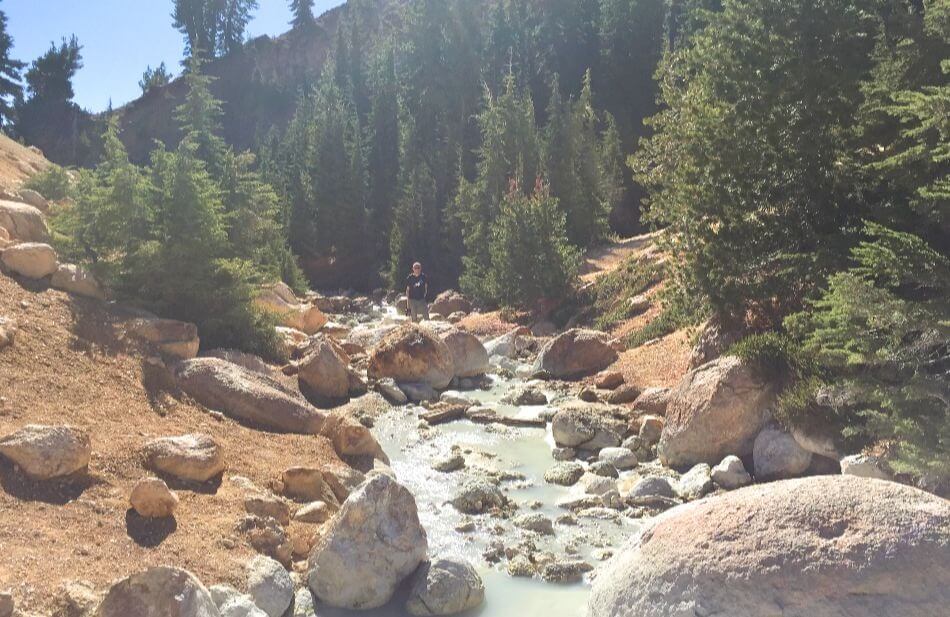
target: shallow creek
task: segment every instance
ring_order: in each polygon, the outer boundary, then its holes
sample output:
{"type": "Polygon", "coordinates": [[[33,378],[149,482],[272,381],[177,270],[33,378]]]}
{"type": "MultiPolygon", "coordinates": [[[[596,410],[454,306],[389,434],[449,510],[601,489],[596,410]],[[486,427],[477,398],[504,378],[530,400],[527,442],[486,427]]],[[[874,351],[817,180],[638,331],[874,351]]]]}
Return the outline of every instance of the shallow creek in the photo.
{"type": "MultiPolygon", "coordinates": [[[[518,507],[515,515],[539,512],[553,521],[568,512],[556,503],[571,493],[571,488],[545,483],[544,472],[554,464],[550,423],[544,428],[512,428],[498,424],[482,425],[465,420],[419,429],[419,406],[395,408],[377,421],[373,431],[389,458],[396,476],[415,496],[421,521],[428,534],[430,556],[459,556],[476,565],[486,585],[486,604],[471,613],[480,617],[581,617],[585,612],[590,583],[554,584],[535,579],[510,577],[505,570],[507,560],[490,565],[482,555],[492,542],[512,547],[529,538],[539,551],[548,552],[563,560],[583,559],[595,567],[602,565],[603,552],[617,547],[639,527],[639,522],[622,516],[610,521],[577,516],[577,525],[554,524],[554,536],[543,536],[514,527],[512,521],[489,515],[470,516],[461,514],[449,502],[465,479],[504,472],[499,487],[518,507]],[[466,462],[465,468],[447,474],[432,469],[433,462],[448,456],[454,445],[460,448],[466,462]],[[474,522],[475,530],[463,533],[456,529],[464,522],[474,522]]],[[[527,384],[525,378],[490,375],[490,388],[460,393],[467,399],[496,409],[499,415],[537,414],[543,407],[518,407],[499,403],[511,387],[527,384]]],[[[360,614],[370,617],[392,617],[406,615],[397,601],[387,608],[360,614]]],[[[564,395],[545,388],[551,407],[564,395]]],[[[392,309],[380,320],[387,323],[395,319],[392,309]]],[[[327,612],[320,615],[352,615],[344,612],[327,612]]]]}

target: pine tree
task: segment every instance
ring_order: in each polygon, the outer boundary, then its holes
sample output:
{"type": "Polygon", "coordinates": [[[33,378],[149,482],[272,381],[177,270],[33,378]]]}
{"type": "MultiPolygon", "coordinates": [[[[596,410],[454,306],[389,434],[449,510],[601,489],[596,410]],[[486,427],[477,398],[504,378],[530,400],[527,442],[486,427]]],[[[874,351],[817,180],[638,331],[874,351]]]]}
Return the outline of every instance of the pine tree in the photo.
{"type": "Polygon", "coordinates": [[[247,25],[251,19],[251,13],[258,8],[258,0],[223,0],[223,7],[220,19],[218,50],[221,55],[229,54],[241,50],[244,43],[244,35],[247,25]]]}
{"type": "Polygon", "coordinates": [[[26,64],[10,56],[14,42],[7,29],[7,15],[0,9],[0,127],[10,123],[14,110],[14,104],[22,98],[23,90],[20,82],[22,70],[26,64]]]}
{"type": "Polygon", "coordinates": [[[392,224],[393,211],[398,198],[400,170],[400,133],[398,87],[395,70],[395,59],[393,47],[389,45],[378,55],[373,86],[372,107],[368,125],[368,144],[369,150],[367,164],[368,188],[367,206],[372,244],[377,248],[373,260],[374,264],[389,264],[389,231],[392,224]]]}
{"type": "Polygon", "coordinates": [[[143,76],[139,83],[143,96],[147,94],[153,89],[162,87],[168,84],[171,80],[171,75],[168,71],[163,61],[154,71],[149,65],[144,72],[143,76]]]}
{"type": "Polygon", "coordinates": [[[293,16],[291,23],[293,29],[302,29],[312,26],[315,22],[313,11],[314,0],[291,0],[290,6],[293,16]]]}
{"type": "Polygon", "coordinates": [[[175,0],[172,14],[173,26],[184,35],[186,57],[198,57],[205,59],[238,51],[243,46],[245,29],[250,20],[251,12],[259,6],[257,0],[175,0]]]}

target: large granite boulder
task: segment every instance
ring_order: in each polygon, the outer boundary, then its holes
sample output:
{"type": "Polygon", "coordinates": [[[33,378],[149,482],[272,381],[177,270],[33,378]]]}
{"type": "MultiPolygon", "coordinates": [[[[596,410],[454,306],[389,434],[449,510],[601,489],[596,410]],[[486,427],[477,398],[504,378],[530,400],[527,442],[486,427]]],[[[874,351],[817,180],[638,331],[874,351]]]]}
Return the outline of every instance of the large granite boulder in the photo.
{"type": "Polygon", "coordinates": [[[11,239],[23,242],[33,242],[46,243],[51,239],[45,220],[41,211],[35,207],[26,204],[8,201],[0,201],[0,227],[6,229],[11,239]]]}
{"type": "Polygon", "coordinates": [[[489,358],[487,350],[477,337],[470,333],[456,329],[452,329],[444,333],[440,337],[451,353],[455,376],[460,378],[482,376],[489,370],[489,358]]]}
{"type": "Polygon", "coordinates": [[[717,464],[727,455],[745,456],[751,454],[754,441],[766,420],[766,410],[773,400],[773,389],[758,378],[750,367],[734,356],[727,356],[711,362],[689,372],[670,392],[666,413],[666,421],[658,447],[658,454],[664,464],[674,467],[690,467],[698,463],[717,464]]]}
{"type": "Polygon", "coordinates": [[[176,381],[181,390],[206,407],[218,411],[238,420],[275,431],[305,434],[318,434],[324,426],[326,414],[313,406],[300,394],[284,386],[275,379],[217,358],[197,358],[180,362],[175,369],[176,381]]]}
{"type": "Polygon", "coordinates": [[[592,330],[572,329],[548,341],[542,348],[536,362],[535,369],[546,372],[555,378],[566,379],[578,378],[594,374],[606,368],[618,359],[618,355],[612,346],[610,337],[604,333],[592,330]]]}
{"type": "Polygon", "coordinates": [[[84,472],[87,468],[91,457],[91,444],[89,435],[84,430],[69,426],[56,426],[28,425],[0,439],[0,455],[9,459],[21,468],[26,475],[35,480],[49,480],[84,472]]]}
{"type": "Polygon", "coordinates": [[[406,603],[406,609],[412,615],[423,617],[445,616],[458,614],[478,607],[484,602],[485,592],[484,584],[475,569],[470,563],[449,559],[437,559],[420,567],[414,576],[409,598],[406,603]]]}
{"type": "Polygon", "coordinates": [[[314,403],[331,406],[348,399],[350,387],[348,367],[349,358],[339,345],[326,336],[316,335],[306,350],[304,358],[299,362],[299,378],[301,389],[314,403]]]}
{"type": "Polygon", "coordinates": [[[11,246],[5,249],[0,254],[0,260],[5,268],[18,275],[31,279],[41,279],[51,275],[56,272],[59,264],[57,254],[51,246],[41,243],[27,242],[11,246]]]}
{"type": "Polygon", "coordinates": [[[807,470],[812,460],[812,453],[802,448],[792,435],[781,430],[773,428],[766,428],[759,433],[754,442],[753,451],[753,462],[756,481],[787,479],[800,476],[807,470]]]}
{"type": "Polygon", "coordinates": [[[223,454],[217,443],[211,436],[202,434],[191,434],[181,436],[158,438],[150,441],[142,448],[146,467],[158,473],[181,480],[192,482],[206,482],[221,474],[226,468],[223,454]]]}
{"type": "Polygon", "coordinates": [[[100,283],[89,270],[73,264],[61,264],[51,277],[50,285],[54,288],[76,295],[99,299],[104,299],[106,295],[100,283]]]}
{"type": "Polygon", "coordinates": [[[448,316],[454,313],[459,312],[467,314],[471,312],[473,307],[470,301],[464,296],[458,292],[453,290],[449,290],[439,294],[430,306],[430,312],[439,314],[444,316],[448,316]]]}
{"type": "Polygon", "coordinates": [[[209,592],[194,575],[182,569],[167,567],[155,567],[121,580],[112,586],[96,612],[96,617],[221,617],[219,612],[209,592]]]}
{"type": "Polygon", "coordinates": [[[616,555],[595,579],[589,603],[589,617],[694,617],[698,615],[818,617],[929,617],[945,614],[950,602],[950,501],[897,483],[841,476],[822,476],[758,485],[677,507],[654,519],[616,555]]]}
{"type": "Polygon", "coordinates": [[[626,427],[623,422],[614,418],[608,408],[594,404],[573,404],[558,411],[552,419],[552,431],[555,442],[558,446],[597,451],[603,448],[619,447],[626,427]]]}
{"type": "Polygon", "coordinates": [[[435,334],[427,328],[409,324],[399,328],[388,334],[370,353],[367,375],[372,379],[392,378],[399,383],[425,383],[437,389],[447,388],[454,375],[454,362],[452,354],[447,345],[435,334]]]}
{"type": "Polygon", "coordinates": [[[419,521],[415,500],[409,491],[385,473],[373,476],[346,500],[338,513],[331,521],[312,552],[309,561],[308,584],[315,596],[328,605],[353,610],[377,608],[389,602],[401,582],[414,572],[426,557],[428,546],[426,534],[419,521]]]}
{"type": "Polygon", "coordinates": [[[275,315],[283,326],[301,331],[309,335],[315,334],[327,323],[328,319],[324,313],[317,307],[299,301],[290,289],[284,282],[263,287],[255,299],[256,306],[265,311],[275,315]]]}

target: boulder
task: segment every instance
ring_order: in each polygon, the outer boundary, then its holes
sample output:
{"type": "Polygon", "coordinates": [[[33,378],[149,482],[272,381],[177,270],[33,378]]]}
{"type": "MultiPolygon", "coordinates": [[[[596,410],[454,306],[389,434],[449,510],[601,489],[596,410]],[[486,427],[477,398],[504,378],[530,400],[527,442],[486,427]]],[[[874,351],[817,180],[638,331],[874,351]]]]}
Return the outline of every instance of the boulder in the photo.
{"type": "Polygon", "coordinates": [[[200,345],[197,326],[192,323],[154,317],[131,320],[126,326],[127,334],[154,345],[162,353],[175,359],[188,359],[193,358],[197,355],[200,345]]]}
{"type": "Polygon", "coordinates": [[[84,430],[69,426],[28,425],[0,439],[0,454],[15,463],[31,479],[43,481],[86,472],[91,456],[91,444],[89,435],[84,430]]]}
{"type": "MultiPolygon", "coordinates": [[[[90,617],[94,615],[106,592],[99,592],[91,582],[80,580],[70,580],[65,582],[57,588],[53,603],[52,617],[90,617]]],[[[1,605],[0,607],[0,616],[4,615],[1,605]]]]}
{"type": "Polygon", "coordinates": [[[716,464],[725,456],[732,454],[743,456],[751,454],[755,438],[763,426],[766,418],[766,410],[773,400],[772,388],[758,379],[752,369],[735,356],[727,356],[711,362],[689,372],[671,391],[666,414],[666,422],[658,447],[660,461],[671,467],[689,467],[698,463],[716,464]]]}
{"type": "Polygon", "coordinates": [[[585,471],[581,463],[574,461],[564,461],[556,464],[544,472],[544,480],[549,483],[564,486],[572,486],[584,475],[585,471]]]}
{"type": "Polygon", "coordinates": [[[279,338],[281,347],[287,358],[292,358],[297,357],[300,352],[305,349],[309,342],[309,336],[303,332],[295,329],[282,326],[277,326],[275,329],[279,338]]]}
{"type": "Polygon", "coordinates": [[[190,434],[181,436],[158,438],[147,443],[143,449],[146,467],[154,471],[180,480],[196,482],[205,482],[221,474],[226,468],[223,455],[217,443],[211,436],[202,434],[190,434]]]}
{"type": "Polygon", "coordinates": [[[664,419],[659,416],[648,415],[641,418],[638,434],[642,444],[646,447],[652,446],[658,443],[661,438],[665,423],[664,419]]]}
{"type": "Polygon", "coordinates": [[[316,334],[329,320],[318,307],[301,303],[287,286],[282,283],[263,287],[255,299],[255,305],[261,309],[277,316],[283,326],[301,331],[308,335],[316,334]]]}
{"type": "Polygon", "coordinates": [[[167,567],[155,567],[121,580],[112,586],[96,612],[96,617],[198,617],[220,617],[220,613],[208,591],[194,575],[182,569],[167,567]]]}
{"type": "Polygon", "coordinates": [[[13,345],[17,328],[16,322],[11,319],[0,317],[0,350],[6,347],[13,345]]]}
{"type": "Polygon", "coordinates": [[[625,379],[622,373],[618,371],[602,371],[595,376],[594,381],[594,385],[600,389],[613,390],[624,384],[625,379]]]}
{"type": "Polygon", "coordinates": [[[503,397],[500,402],[511,405],[518,406],[529,406],[546,405],[548,402],[547,396],[538,388],[531,386],[512,387],[503,397]]]}
{"type": "Polygon", "coordinates": [[[400,388],[392,378],[385,378],[376,382],[375,386],[375,390],[380,393],[383,397],[391,403],[397,405],[404,405],[410,401],[404,392],[400,388]]]}
{"type": "Polygon", "coordinates": [[[274,370],[260,357],[252,354],[232,349],[215,349],[202,353],[202,357],[217,358],[236,365],[253,372],[268,376],[273,376],[274,370]]]}
{"type": "Polygon", "coordinates": [[[452,353],[444,342],[430,330],[413,324],[407,324],[388,334],[370,353],[367,373],[371,379],[392,378],[398,383],[424,383],[436,389],[443,389],[448,386],[454,375],[454,362],[452,353]]]}
{"type": "Polygon", "coordinates": [[[719,464],[712,468],[711,476],[714,482],[725,489],[731,490],[745,486],[752,483],[751,475],[747,472],[741,460],[733,455],[725,457],[719,464]]]}
{"type": "Polygon", "coordinates": [[[430,305],[430,312],[437,313],[448,316],[454,313],[459,312],[467,314],[471,312],[473,308],[471,302],[464,296],[458,292],[453,290],[450,290],[440,293],[430,305]]]}
{"type": "Polygon", "coordinates": [[[619,447],[609,447],[602,449],[599,453],[598,457],[600,461],[608,463],[618,470],[626,470],[636,467],[638,463],[637,457],[633,451],[627,448],[619,447]]]}
{"type": "Polygon", "coordinates": [[[308,584],[315,596],[330,606],[355,610],[377,608],[388,602],[401,582],[416,570],[426,557],[428,546],[426,534],[419,521],[415,500],[407,489],[384,473],[373,476],[347,499],[339,512],[332,520],[314,548],[309,560],[308,584]]]}
{"type": "Polygon", "coordinates": [[[950,501],[896,483],[842,476],[820,476],[754,486],[674,508],[647,524],[600,572],[594,582],[588,606],[588,617],[692,617],[696,615],[728,615],[732,617],[792,616],[825,617],[928,617],[945,614],[950,598],[950,501]]]}
{"type": "Polygon", "coordinates": [[[490,357],[516,358],[531,347],[533,343],[530,330],[524,327],[518,327],[507,333],[489,341],[485,346],[490,357]]]}
{"type": "Polygon", "coordinates": [[[647,476],[637,481],[625,497],[629,502],[639,505],[643,503],[647,503],[657,497],[667,499],[671,499],[676,495],[669,479],[661,476],[647,476]]]}
{"type": "Polygon", "coordinates": [[[548,341],[542,348],[535,364],[535,370],[545,371],[555,378],[566,379],[578,378],[593,374],[604,369],[618,359],[617,353],[611,345],[611,339],[607,334],[592,330],[572,329],[548,341]]]}
{"type": "Polygon", "coordinates": [[[86,269],[72,264],[61,264],[51,278],[50,284],[53,288],[73,294],[101,300],[105,298],[105,293],[100,284],[93,274],[86,269]]]}
{"type": "Polygon", "coordinates": [[[755,477],[760,481],[792,478],[803,474],[810,464],[812,459],[812,454],[801,447],[792,435],[781,430],[766,427],[755,439],[753,450],[753,461],[755,477]]]}
{"type": "Polygon", "coordinates": [[[489,370],[489,359],[488,352],[476,336],[470,333],[456,329],[440,334],[441,341],[446,344],[452,356],[455,377],[461,378],[482,376],[489,370]]]}
{"type": "Polygon", "coordinates": [[[25,204],[8,201],[0,201],[0,227],[6,229],[10,238],[22,242],[34,242],[45,243],[50,240],[50,235],[42,212],[35,207],[25,204]]]}
{"type": "Polygon", "coordinates": [[[515,526],[526,530],[535,532],[542,535],[554,535],[554,529],[552,520],[541,513],[536,512],[520,515],[513,520],[515,526]]]}
{"type": "Polygon", "coordinates": [[[349,359],[342,349],[325,336],[317,335],[312,340],[299,364],[299,377],[301,389],[313,402],[332,406],[348,399],[350,386],[348,369],[349,359]]]}
{"type": "Polygon", "coordinates": [[[309,589],[305,587],[297,591],[295,595],[292,617],[317,617],[313,595],[309,589]]]}
{"type": "Polygon", "coordinates": [[[239,521],[236,530],[246,538],[251,547],[259,553],[273,558],[286,566],[290,566],[293,554],[293,543],[280,523],[271,517],[261,517],[254,515],[248,515],[239,521]]]}
{"type": "Polygon", "coordinates": [[[246,568],[248,593],[253,600],[255,605],[265,612],[269,617],[281,617],[290,606],[294,598],[294,585],[289,574],[280,563],[266,556],[257,556],[248,563],[246,568]]]}
{"type": "Polygon", "coordinates": [[[681,477],[675,488],[677,494],[682,498],[688,500],[693,500],[701,498],[715,489],[710,466],[704,463],[701,463],[696,465],[681,477]]]}
{"type": "Polygon", "coordinates": [[[634,401],[633,406],[634,411],[662,416],[665,416],[669,398],[670,388],[646,388],[634,401]]]}
{"type": "Polygon", "coordinates": [[[869,455],[860,454],[843,457],[840,462],[841,470],[841,474],[865,478],[872,478],[884,480],[890,480],[892,474],[887,470],[884,462],[878,457],[869,455]]]}
{"type": "Polygon", "coordinates": [[[507,501],[500,489],[487,481],[478,479],[468,479],[462,485],[450,503],[459,511],[465,514],[481,514],[492,509],[504,506],[507,501]]]}
{"type": "Polygon", "coordinates": [[[294,514],[294,520],[300,523],[311,524],[322,524],[331,518],[332,514],[331,509],[325,501],[315,501],[298,509],[294,514]]]}
{"type": "Polygon", "coordinates": [[[740,328],[731,324],[725,324],[717,318],[712,318],[703,325],[688,361],[688,368],[693,369],[716,359],[743,336],[740,328]]]}
{"type": "Polygon", "coordinates": [[[49,202],[45,197],[36,190],[25,188],[20,188],[18,191],[20,199],[25,203],[36,208],[45,213],[49,208],[49,202]]]}
{"type": "Polygon", "coordinates": [[[12,240],[8,231],[4,227],[0,227],[0,250],[4,249],[16,243],[12,240]]]}
{"type": "Polygon", "coordinates": [[[138,515],[147,518],[165,518],[173,516],[179,502],[178,497],[172,492],[164,481],[158,478],[151,477],[140,479],[133,488],[130,497],[130,504],[138,515]]]}
{"type": "Polygon", "coordinates": [[[387,458],[370,430],[355,418],[336,412],[328,416],[321,433],[331,441],[336,452],[343,456],[371,456],[388,463],[387,458]]]}
{"type": "Polygon", "coordinates": [[[336,505],[338,502],[336,496],[321,470],[307,467],[291,467],[283,472],[281,478],[284,494],[289,497],[310,502],[320,500],[336,505]]]}
{"type": "Polygon", "coordinates": [[[16,274],[31,279],[41,279],[51,275],[57,271],[58,265],[58,259],[55,251],[50,245],[39,243],[27,242],[14,245],[4,249],[0,256],[0,261],[7,269],[16,274]]]}
{"type": "Polygon", "coordinates": [[[623,423],[615,419],[607,408],[594,405],[577,405],[563,408],[556,413],[552,420],[552,433],[557,446],[598,451],[603,448],[619,446],[625,428],[623,423]]]}
{"type": "Polygon", "coordinates": [[[271,430],[303,434],[318,434],[324,426],[327,415],[314,407],[298,393],[286,387],[275,379],[243,368],[237,365],[215,358],[198,358],[181,362],[175,368],[175,377],[179,388],[204,406],[239,420],[271,430]]]}
{"type": "Polygon", "coordinates": [[[639,397],[641,393],[639,388],[631,384],[623,384],[615,389],[607,395],[606,402],[616,405],[624,404],[633,402],[639,397]]]}
{"type": "Polygon", "coordinates": [[[405,609],[413,616],[442,616],[453,615],[476,608],[484,602],[485,592],[484,584],[475,569],[470,563],[451,559],[439,559],[423,564],[414,575],[405,609]]]}
{"type": "Polygon", "coordinates": [[[264,518],[272,518],[282,525],[285,526],[289,524],[291,516],[290,509],[287,503],[280,498],[272,494],[261,491],[252,491],[244,497],[243,503],[245,511],[249,514],[264,518]]]}

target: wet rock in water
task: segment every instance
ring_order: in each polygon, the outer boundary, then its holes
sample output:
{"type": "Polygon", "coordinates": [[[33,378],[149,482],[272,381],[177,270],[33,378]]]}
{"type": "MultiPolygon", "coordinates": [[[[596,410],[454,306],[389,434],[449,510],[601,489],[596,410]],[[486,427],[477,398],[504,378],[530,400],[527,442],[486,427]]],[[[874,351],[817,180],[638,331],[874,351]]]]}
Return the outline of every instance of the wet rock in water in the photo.
{"type": "Polygon", "coordinates": [[[264,556],[257,556],[248,563],[246,569],[248,593],[254,601],[255,605],[265,612],[270,617],[281,617],[294,600],[294,585],[289,574],[279,562],[264,556]]]}
{"type": "Polygon", "coordinates": [[[633,468],[637,466],[638,462],[636,455],[632,450],[622,447],[613,447],[611,448],[605,448],[601,450],[598,456],[600,461],[608,463],[615,467],[618,470],[625,470],[633,468]]]}
{"type": "Polygon", "coordinates": [[[314,501],[299,508],[294,514],[293,519],[298,522],[308,524],[321,524],[332,518],[332,511],[326,502],[320,501],[314,501]]]}
{"type": "Polygon", "coordinates": [[[278,561],[286,566],[290,564],[293,551],[293,545],[284,528],[274,518],[249,515],[240,520],[235,530],[246,537],[247,541],[254,550],[278,561]]]}
{"type": "Polygon", "coordinates": [[[428,547],[426,534],[419,521],[415,500],[410,492],[386,474],[378,474],[373,476],[347,499],[314,548],[309,561],[308,585],[317,598],[332,606],[354,610],[370,609],[382,606],[390,600],[399,584],[414,571],[425,558],[428,547]]]}
{"type": "Polygon", "coordinates": [[[552,420],[552,432],[555,441],[559,446],[598,451],[603,448],[619,446],[625,427],[622,422],[615,419],[607,408],[595,405],[582,405],[564,407],[556,413],[552,420]]]}
{"type": "Polygon", "coordinates": [[[401,390],[394,380],[390,378],[384,378],[376,382],[375,389],[385,398],[391,403],[397,405],[403,405],[409,402],[409,400],[405,393],[401,390]]]}
{"type": "Polygon", "coordinates": [[[627,501],[635,505],[649,505],[655,502],[655,498],[672,499],[675,495],[673,488],[668,478],[660,476],[649,476],[639,480],[625,497],[627,501]]]}
{"type": "Polygon", "coordinates": [[[14,344],[17,327],[16,322],[8,318],[0,317],[0,350],[5,348],[14,344]]]}
{"type": "Polygon", "coordinates": [[[606,402],[616,405],[630,403],[636,400],[640,395],[640,389],[631,384],[624,384],[612,391],[606,398],[606,402]]]}
{"type": "Polygon", "coordinates": [[[884,480],[891,480],[891,473],[885,468],[885,463],[878,457],[869,455],[859,454],[857,455],[846,456],[840,460],[841,473],[844,475],[884,480]]]}
{"type": "Polygon", "coordinates": [[[791,434],[777,429],[766,428],[755,439],[753,451],[753,462],[755,476],[759,481],[781,479],[786,479],[799,476],[807,470],[812,458],[812,454],[801,447],[791,434]]]}
{"type": "Polygon", "coordinates": [[[61,264],[52,275],[50,281],[51,287],[76,295],[97,299],[104,299],[106,295],[101,285],[94,275],[86,269],[72,264],[61,264]]]}
{"type": "Polygon", "coordinates": [[[501,400],[501,403],[518,406],[527,406],[544,405],[548,403],[547,396],[537,388],[530,386],[524,386],[520,387],[515,387],[509,390],[501,400]]]}
{"type": "Polygon", "coordinates": [[[75,474],[85,473],[91,457],[91,441],[87,432],[76,427],[64,426],[28,425],[0,439],[0,455],[14,462],[30,479],[42,481],[71,476],[75,474]]]}
{"type": "Polygon", "coordinates": [[[578,393],[578,397],[581,401],[595,403],[599,401],[599,397],[596,391],[590,388],[584,388],[578,393]]]}
{"type": "Polygon", "coordinates": [[[712,477],[712,471],[709,465],[702,463],[696,465],[681,477],[676,487],[676,493],[682,498],[688,500],[693,500],[698,499],[713,491],[715,487],[712,477]]]}
{"type": "Polygon", "coordinates": [[[894,617],[928,617],[945,614],[950,598],[950,553],[947,549],[950,524],[950,501],[896,483],[845,476],[820,476],[758,485],[674,509],[657,518],[632,539],[596,577],[588,606],[589,617],[664,617],[669,615],[720,614],[735,617],[760,617],[764,615],[894,617]]]}
{"type": "Polygon", "coordinates": [[[605,461],[596,461],[598,462],[591,463],[588,469],[590,473],[597,474],[595,475],[611,478],[619,478],[619,473],[617,467],[612,463],[605,461]]]}
{"type": "Polygon", "coordinates": [[[584,493],[592,495],[603,495],[611,491],[617,490],[617,483],[613,478],[591,473],[584,473],[578,480],[575,488],[583,491],[584,493]]]}
{"type": "Polygon", "coordinates": [[[528,557],[522,554],[518,554],[508,561],[506,569],[507,573],[513,577],[531,578],[537,573],[537,569],[534,563],[532,563],[528,557]]]}
{"type": "Polygon", "coordinates": [[[471,378],[483,375],[489,370],[489,358],[487,350],[477,337],[470,333],[456,329],[452,329],[440,335],[441,340],[448,348],[452,356],[455,378],[471,378]]]}
{"type": "Polygon", "coordinates": [[[468,408],[474,405],[472,401],[464,396],[458,391],[451,390],[440,393],[439,402],[445,403],[451,405],[462,406],[468,408]]]}
{"type": "Polygon", "coordinates": [[[0,261],[6,269],[18,275],[31,279],[41,279],[55,273],[58,267],[58,259],[55,251],[50,245],[39,243],[26,242],[8,247],[0,254],[0,261]]]}
{"type": "Polygon", "coordinates": [[[187,394],[206,407],[223,413],[233,418],[269,429],[302,434],[318,434],[323,427],[327,414],[315,408],[298,392],[291,390],[275,379],[255,372],[217,358],[198,358],[181,362],[174,368],[177,385],[187,394]]]}
{"type": "Polygon", "coordinates": [[[173,516],[179,502],[178,498],[169,488],[165,482],[158,478],[143,478],[136,483],[130,495],[130,504],[138,515],[147,518],[165,518],[173,516]]]}
{"type": "Polygon", "coordinates": [[[187,435],[154,439],[146,444],[143,449],[146,467],[155,471],[181,480],[197,482],[205,482],[221,474],[226,467],[222,453],[217,443],[211,436],[202,434],[187,435]]]}
{"type": "Polygon", "coordinates": [[[219,617],[220,614],[209,592],[193,574],[182,569],[167,567],[155,567],[123,579],[112,586],[96,612],[96,617],[167,617],[171,615],[178,617],[219,617]]]}
{"type": "Polygon", "coordinates": [[[434,470],[446,473],[457,471],[465,467],[465,461],[464,457],[461,453],[456,451],[443,458],[436,460],[432,466],[434,470]]]}
{"type": "Polygon", "coordinates": [[[424,383],[436,389],[445,389],[454,377],[454,363],[452,354],[448,347],[432,330],[408,323],[389,333],[370,353],[367,373],[372,379],[392,378],[398,383],[424,383]]]}
{"type": "Polygon", "coordinates": [[[544,581],[552,583],[572,583],[582,581],[584,573],[592,571],[593,567],[585,561],[579,560],[572,561],[557,561],[544,565],[540,570],[541,577],[544,581]]]}
{"type": "Polygon", "coordinates": [[[425,383],[400,383],[399,387],[408,401],[415,403],[420,403],[434,401],[438,400],[439,395],[433,387],[425,383]]]}
{"type": "Polygon", "coordinates": [[[268,517],[272,518],[282,525],[287,526],[290,521],[290,510],[288,504],[277,496],[262,492],[255,492],[248,495],[244,498],[243,504],[245,511],[249,514],[264,518],[268,517]]]}
{"type": "Polygon", "coordinates": [[[642,418],[638,435],[642,443],[646,448],[654,445],[660,441],[665,423],[663,418],[658,416],[649,415],[642,418]]]}
{"type": "Polygon", "coordinates": [[[624,384],[625,380],[623,374],[618,371],[603,371],[595,376],[594,383],[597,388],[607,390],[613,390],[624,384]]]}
{"type": "Polygon", "coordinates": [[[515,518],[513,522],[516,527],[538,533],[544,535],[554,535],[553,522],[549,518],[540,513],[528,513],[515,518]]]}
{"type": "Polygon", "coordinates": [[[733,454],[726,457],[712,469],[711,474],[713,481],[724,489],[731,490],[745,486],[752,483],[752,477],[746,470],[741,460],[733,454]]]}
{"type": "Polygon", "coordinates": [[[331,407],[348,399],[350,390],[350,374],[348,370],[349,358],[339,345],[326,336],[318,334],[311,339],[304,356],[299,363],[299,378],[301,389],[311,402],[324,406],[331,407]]]}
{"type": "Polygon", "coordinates": [[[467,514],[481,514],[495,508],[502,508],[508,501],[498,487],[486,481],[477,479],[467,479],[450,503],[460,512],[467,514]]]}
{"type": "Polygon", "coordinates": [[[555,461],[570,461],[576,458],[577,454],[576,450],[574,448],[566,447],[555,447],[552,451],[552,456],[555,461]]]}
{"type": "Polygon", "coordinates": [[[434,616],[453,615],[476,608],[484,602],[485,592],[484,584],[475,569],[470,563],[451,559],[438,559],[430,563],[423,564],[414,576],[409,597],[406,603],[406,609],[411,615],[422,616],[434,616]]]}
{"type": "Polygon", "coordinates": [[[581,463],[573,461],[564,461],[556,464],[544,472],[544,480],[549,483],[565,486],[570,486],[574,484],[584,475],[585,471],[584,467],[581,463]]]}
{"type": "Polygon", "coordinates": [[[555,378],[569,379],[587,376],[602,370],[617,360],[618,355],[611,345],[611,338],[604,333],[592,330],[572,329],[550,340],[542,347],[535,365],[535,370],[545,370],[555,378]]]}
{"type": "Polygon", "coordinates": [[[658,454],[665,465],[678,468],[691,466],[697,463],[717,464],[724,456],[731,454],[742,456],[751,454],[755,438],[765,423],[767,409],[774,399],[772,387],[758,378],[752,369],[736,356],[726,356],[691,371],[671,390],[666,416],[666,423],[658,447],[658,454]]]}
{"type": "Polygon", "coordinates": [[[662,416],[666,414],[670,393],[670,388],[658,388],[654,387],[645,389],[635,400],[633,404],[633,409],[637,412],[662,416]]]}

